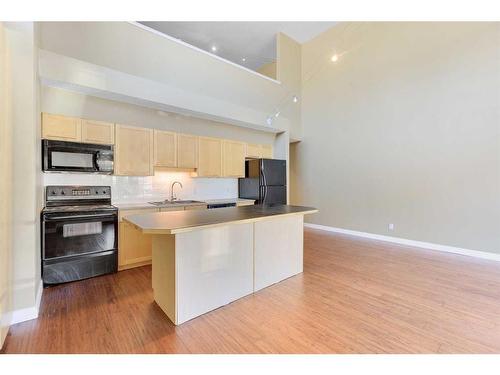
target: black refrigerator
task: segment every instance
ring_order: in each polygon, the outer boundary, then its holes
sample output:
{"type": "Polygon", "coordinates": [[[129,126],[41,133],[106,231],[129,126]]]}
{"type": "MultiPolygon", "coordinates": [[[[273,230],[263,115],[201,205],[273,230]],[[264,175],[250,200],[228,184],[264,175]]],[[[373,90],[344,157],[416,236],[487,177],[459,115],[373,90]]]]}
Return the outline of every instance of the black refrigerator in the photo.
{"type": "Polygon", "coordinates": [[[268,159],[254,159],[245,161],[245,178],[239,178],[239,198],[252,199],[256,200],[256,204],[287,204],[286,167],[286,160],[268,159]]]}

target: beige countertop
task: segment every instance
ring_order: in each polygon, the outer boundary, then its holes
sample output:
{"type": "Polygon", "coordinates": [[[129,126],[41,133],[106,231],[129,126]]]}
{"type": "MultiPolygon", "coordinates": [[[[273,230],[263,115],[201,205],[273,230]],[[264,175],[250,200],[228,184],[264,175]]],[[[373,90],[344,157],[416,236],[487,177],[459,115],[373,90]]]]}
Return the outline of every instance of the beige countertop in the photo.
{"type": "Polygon", "coordinates": [[[159,212],[126,216],[124,219],[140,229],[146,234],[173,234],[191,231],[198,229],[226,225],[232,223],[239,223],[260,221],[272,216],[301,215],[314,213],[319,210],[309,207],[285,205],[272,206],[254,205],[250,206],[221,208],[216,210],[199,210],[159,212]]]}
{"type": "MultiPolygon", "coordinates": [[[[202,204],[215,204],[232,203],[236,203],[238,206],[253,205],[255,201],[254,200],[238,198],[230,198],[226,199],[217,199],[199,200],[199,203],[191,203],[179,204],[179,207],[183,206],[196,206],[202,204]]],[[[116,202],[112,204],[120,210],[144,209],[145,208],[159,208],[164,206],[156,206],[146,202],[129,201],[131,202],[116,202]]],[[[158,199],[152,199],[151,201],[160,200],[158,199]]],[[[165,207],[171,207],[170,205],[165,207]]]]}

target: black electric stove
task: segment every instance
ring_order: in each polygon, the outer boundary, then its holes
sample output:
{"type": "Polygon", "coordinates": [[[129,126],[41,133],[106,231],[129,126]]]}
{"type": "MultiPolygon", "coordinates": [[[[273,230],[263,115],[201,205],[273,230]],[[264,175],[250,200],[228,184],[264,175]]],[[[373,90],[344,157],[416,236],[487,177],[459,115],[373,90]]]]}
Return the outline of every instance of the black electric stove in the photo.
{"type": "Polygon", "coordinates": [[[118,265],[117,237],[118,233],[118,209],[111,205],[111,188],[107,186],[47,186],[45,194],[45,207],[42,211],[41,225],[42,243],[42,278],[45,286],[84,279],[105,274],[116,272],[118,265]]]}

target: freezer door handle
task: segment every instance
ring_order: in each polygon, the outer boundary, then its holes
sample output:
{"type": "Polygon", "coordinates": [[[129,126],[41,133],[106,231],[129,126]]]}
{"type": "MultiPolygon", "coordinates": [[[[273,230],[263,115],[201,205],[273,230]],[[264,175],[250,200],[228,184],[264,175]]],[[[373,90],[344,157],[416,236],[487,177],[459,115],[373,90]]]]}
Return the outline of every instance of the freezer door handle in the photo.
{"type": "Polygon", "coordinates": [[[266,198],[267,194],[267,186],[261,186],[259,187],[260,193],[260,203],[265,203],[266,198]]]}
{"type": "Polygon", "coordinates": [[[266,172],[264,167],[264,163],[262,159],[261,162],[261,171],[262,181],[264,186],[267,186],[266,172]]]}

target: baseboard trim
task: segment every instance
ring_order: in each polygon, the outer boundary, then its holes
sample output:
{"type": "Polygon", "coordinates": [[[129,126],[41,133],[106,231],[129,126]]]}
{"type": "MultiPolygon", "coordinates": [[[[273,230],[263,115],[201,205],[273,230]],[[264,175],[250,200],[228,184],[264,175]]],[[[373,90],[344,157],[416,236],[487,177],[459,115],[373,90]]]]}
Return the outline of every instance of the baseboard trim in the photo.
{"type": "Polygon", "coordinates": [[[36,296],[35,305],[31,307],[15,310],[12,312],[11,325],[34,319],[38,317],[41,299],[43,292],[43,284],[40,280],[36,296]]]}
{"type": "Polygon", "coordinates": [[[424,249],[433,250],[451,253],[496,261],[500,261],[500,254],[490,253],[482,251],[461,248],[450,246],[407,239],[382,235],[333,227],[323,225],[308,223],[304,223],[304,226],[309,228],[344,234],[394,243],[411,246],[424,249]]]}

